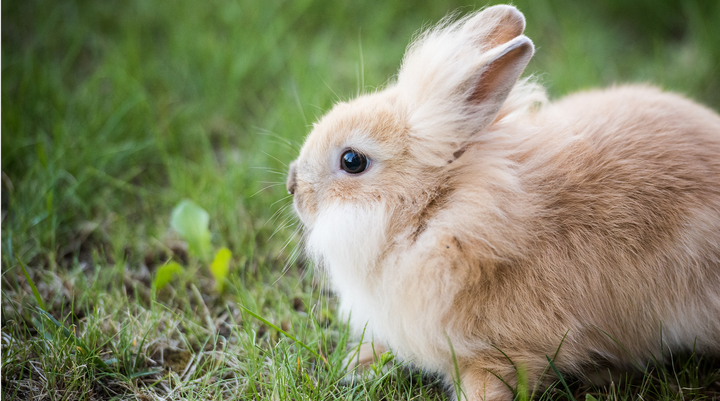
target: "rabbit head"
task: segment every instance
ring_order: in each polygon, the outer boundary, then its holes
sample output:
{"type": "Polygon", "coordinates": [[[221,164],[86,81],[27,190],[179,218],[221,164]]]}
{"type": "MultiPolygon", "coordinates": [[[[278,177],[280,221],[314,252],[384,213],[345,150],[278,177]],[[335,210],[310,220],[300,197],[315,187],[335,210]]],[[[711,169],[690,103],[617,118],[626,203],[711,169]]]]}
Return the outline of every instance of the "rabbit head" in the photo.
{"type": "Polygon", "coordinates": [[[522,34],[525,24],[524,16],[512,6],[495,6],[453,22],[446,20],[417,38],[407,51],[396,81],[384,90],[338,104],[314,126],[297,159],[291,166],[287,182],[288,191],[294,195],[295,208],[307,231],[309,254],[330,270],[335,279],[344,271],[363,272],[373,268],[374,263],[391,243],[390,239],[401,232],[418,229],[413,224],[443,188],[453,167],[453,161],[461,156],[465,146],[480,139],[492,123],[507,117],[518,107],[518,98],[526,102],[533,97],[511,95],[524,89],[522,84],[514,91],[518,78],[535,51],[532,42],[522,34]]]}

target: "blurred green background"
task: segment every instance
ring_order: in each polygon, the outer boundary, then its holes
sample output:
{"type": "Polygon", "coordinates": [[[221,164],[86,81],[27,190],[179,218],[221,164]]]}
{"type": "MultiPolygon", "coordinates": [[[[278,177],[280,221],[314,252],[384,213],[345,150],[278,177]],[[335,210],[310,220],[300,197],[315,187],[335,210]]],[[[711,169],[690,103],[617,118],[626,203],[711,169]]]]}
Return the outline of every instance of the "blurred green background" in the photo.
{"type": "MultiPolygon", "coordinates": [[[[391,80],[414,33],[453,11],[468,13],[493,3],[449,0],[397,1],[256,1],[250,0],[158,1],[3,0],[2,5],[2,249],[3,331],[33,298],[14,255],[24,262],[56,317],[70,302],[78,321],[83,321],[78,309],[92,311],[107,296],[118,312],[125,304],[150,306],[138,295],[148,291],[154,268],[170,257],[184,260],[169,225],[171,209],[182,199],[190,198],[209,212],[213,246],[227,246],[233,251],[231,302],[253,302],[262,313],[282,318],[293,313],[285,304],[311,303],[317,296],[300,260],[284,284],[279,276],[297,244],[284,184],[286,165],[294,159],[312,123],[336,102],[379,87],[391,80]]],[[[646,82],[681,93],[718,111],[720,107],[720,1],[603,0],[518,0],[513,3],[527,16],[527,34],[536,44],[536,54],[525,73],[537,75],[553,98],[587,88],[630,82],[646,82]]],[[[197,285],[204,294],[212,292],[207,270],[196,268],[197,277],[186,277],[184,285],[197,285]]],[[[197,306],[180,302],[184,294],[176,283],[177,301],[164,301],[172,311],[186,310],[186,319],[195,317],[197,306]]],[[[213,319],[223,313],[223,298],[215,294],[205,299],[213,319]]],[[[3,376],[17,374],[9,364],[3,364],[3,376]]],[[[127,316],[142,314],[131,306],[127,316]]],[[[110,319],[129,318],[119,312],[110,319]]],[[[25,331],[26,340],[37,334],[25,331]]]]}
{"type": "MultiPolygon", "coordinates": [[[[98,248],[119,258],[147,245],[148,237],[159,237],[167,227],[168,210],[183,197],[192,198],[209,210],[220,237],[239,251],[251,232],[272,214],[268,204],[285,194],[281,184],[250,198],[268,182],[284,180],[282,176],[252,166],[284,171],[312,122],[336,101],[381,86],[392,77],[414,32],[453,11],[469,12],[487,4],[462,1],[241,1],[167,2],[142,0],[121,2],[9,0],[2,3],[2,214],[3,259],[8,260],[10,242],[19,254],[51,265],[86,248],[98,248]],[[95,225],[103,230],[99,239],[95,225]]],[[[720,103],[720,1],[554,1],[536,0],[514,2],[527,17],[527,35],[536,43],[537,53],[526,72],[538,75],[554,98],[579,89],[625,82],[648,82],[685,94],[718,110],[720,103]]]]}

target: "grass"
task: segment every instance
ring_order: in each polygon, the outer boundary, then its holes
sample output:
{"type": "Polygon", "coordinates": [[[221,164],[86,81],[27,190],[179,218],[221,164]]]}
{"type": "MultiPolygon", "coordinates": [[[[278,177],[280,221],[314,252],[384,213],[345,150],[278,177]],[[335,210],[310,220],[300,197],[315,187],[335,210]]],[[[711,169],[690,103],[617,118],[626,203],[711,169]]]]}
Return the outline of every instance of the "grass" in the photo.
{"type": "MultiPolygon", "coordinates": [[[[171,2],[129,0],[124,2],[11,0],[2,1],[2,399],[94,400],[99,399],[446,399],[439,381],[397,364],[375,376],[343,380],[342,363],[349,341],[345,322],[336,318],[334,302],[320,278],[294,251],[297,246],[283,183],[285,172],[313,122],[337,101],[382,86],[395,72],[412,33],[453,10],[470,11],[486,4],[451,1],[324,2],[320,0],[171,2]],[[170,227],[171,210],[187,197],[209,212],[213,248],[227,247],[232,251],[231,274],[223,292],[218,293],[207,263],[187,252],[187,245],[170,227]],[[152,285],[157,269],[170,259],[185,267],[167,286],[154,292],[152,285]],[[245,311],[243,307],[296,338],[296,342],[245,311]],[[48,314],[39,310],[31,281],[48,314]]],[[[581,89],[621,82],[650,82],[685,94],[717,110],[720,104],[720,3],[701,1],[668,2],[611,0],[581,4],[573,0],[514,2],[525,14],[538,52],[527,71],[539,75],[553,97],[581,89]]],[[[540,398],[563,398],[569,390],[578,399],[663,399],[718,398],[718,362],[691,355],[641,378],[616,382],[604,389],[557,382],[540,398]]]]}

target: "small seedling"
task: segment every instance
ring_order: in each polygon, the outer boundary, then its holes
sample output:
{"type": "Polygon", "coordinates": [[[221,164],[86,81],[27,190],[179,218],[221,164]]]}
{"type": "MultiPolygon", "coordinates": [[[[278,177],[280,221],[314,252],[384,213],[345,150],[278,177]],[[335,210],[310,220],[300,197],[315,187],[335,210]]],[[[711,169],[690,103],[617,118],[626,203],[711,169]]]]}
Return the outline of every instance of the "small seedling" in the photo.
{"type": "Polygon", "coordinates": [[[155,279],[153,283],[156,290],[159,290],[166,286],[171,280],[173,276],[183,271],[183,267],[176,262],[169,262],[158,268],[155,279]]]}
{"type": "Polygon", "coordinates": [[[384,368],[394,360],[394,356],[391,352],[387,351],[378,357],[377,361],[371,365],[371,369],[374,371],[377,376],[381,376],[384,368]]]}
{"type": "MultiPolygon", "coordinates": [[[[209,230],[209,215],[207,211],[190,200],[184,199],[174,209],[171,216],[171,226],[188,244],[190,254],[206,262],[212,251],[211,234],[209,230]]],[[[217,293],[222,293],[229,270],[232,253],[228,248],[222,247],[217,252],[209,268],[215,280],[217,293]]],[[[182,271],[183,267],[175,262],[163,265],[158,271],[154,283],[157,290],[167,285],[173,275],[182,271]]]]}
{"type": "Polygon", "coordinates": [[[211,235],[209,229],[209,214],[201,207],[190,200],[186,199],[180,202],[173,210],[171,216],[171,226],[188,244],[190,254],[199,258],[205,260],[209,257],[211,250],[211,235]]]}
{"type": "Polygon", "coordinates": [[[218,293],[222,293],[224,288],[225,280],[228,274],[229,270],[229,264],[232,256],[232,252],[226,247],[222,247],[216,254],[214,260],[210,266],[210,270],[215,280],[216,284],[216,288],[218,293]]]}

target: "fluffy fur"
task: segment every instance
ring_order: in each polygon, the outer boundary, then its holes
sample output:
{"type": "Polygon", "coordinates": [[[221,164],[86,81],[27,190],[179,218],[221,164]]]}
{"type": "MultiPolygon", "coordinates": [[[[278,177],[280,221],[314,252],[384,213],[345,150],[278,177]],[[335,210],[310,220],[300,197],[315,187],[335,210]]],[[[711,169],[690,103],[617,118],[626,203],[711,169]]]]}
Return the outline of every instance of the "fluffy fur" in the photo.
{"type": "Polygon", "coordinates": [[[522,14],[510,6],[494,6],[453,22],[444,21],[421,35],[409,46],[396,82],[380,92],[339,104],[316,124],[291,169],[287,185],[306,230],[309,254],[328,271],[344,311],[352,313],[351,327],[359,334],[363,329],[402,358],[452,379],[455,369],[449,343],[453,346],[463,391],[469,400],[512,399],[512,393],[497,377],[514,387],[517,373],[508,358],[527,370],[531,385],[542,384],[541,373],[564,339],[554,363],[562,372],[590,374],[596,366],[628,367],[677,350],[720,351],[720,116],[680,96],[644,86],[628,86],[580,93],[547,105],[542,87],[518,78],[533,53],[532,42],[522,34],[525,24],[522,14]],[[339,166],[343,150],[351,148],[368,156],[370,167],[360,175],[347,174],[339,166]]]}

